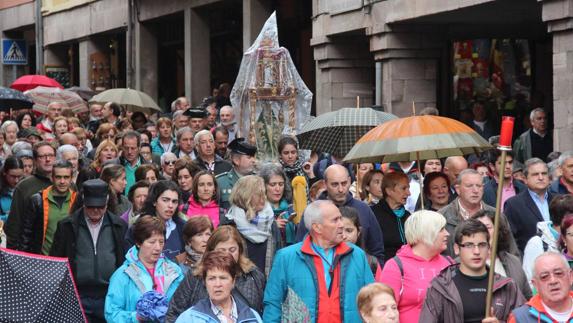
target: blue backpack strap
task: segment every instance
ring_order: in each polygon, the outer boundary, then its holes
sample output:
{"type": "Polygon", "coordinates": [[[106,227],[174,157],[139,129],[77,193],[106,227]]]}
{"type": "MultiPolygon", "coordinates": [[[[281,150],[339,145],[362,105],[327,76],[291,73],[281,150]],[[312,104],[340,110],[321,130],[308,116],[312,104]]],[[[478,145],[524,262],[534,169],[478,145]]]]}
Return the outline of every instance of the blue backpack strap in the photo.
{"type": "Polygon", "coordinates": [[[403,293],[404,289],[404,274],[403,265],[399,257],[397,255],[392,258],[394,260],[400,271],[401,285],[399,293],[400,297],[403,293]]]}

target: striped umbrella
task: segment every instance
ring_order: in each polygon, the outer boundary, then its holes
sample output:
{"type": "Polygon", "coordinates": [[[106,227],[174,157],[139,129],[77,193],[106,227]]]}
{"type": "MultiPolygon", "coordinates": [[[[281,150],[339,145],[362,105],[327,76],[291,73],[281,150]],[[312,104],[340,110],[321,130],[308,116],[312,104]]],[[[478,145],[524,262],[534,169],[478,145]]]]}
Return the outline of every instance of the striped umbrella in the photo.
{"type": "Polygon", "coordinates": [[[493,148],[490,144],[472,129],[461,122],[450,118],[435,116],[414,116],[390,121],[371,130],[358,140],[354,146],[345,157],[344,161],[357,163],[368,162],[383,162],[408,161],[434,159],[452,156],[459,156],[482,152],[493,148]]]}
{"type": "Polygon", "coordinates": [[[299,141],[300,148],[330,153],[336,156],[345,156],[355,144],[357,140],[374,127],[391,120],[398,118],[394,115],[389,113],[380,112],[370,108],[342,108],[336,111],[326,113],[321,115],[304,125],[297,137],[299,141]]]}
{"type": "Polygon", "coordinates": [[[24,94],[28,95],[34,102],[33,110],[45,114],[47,111],[48,104],[52,102],[58,102],[62,104],[64,109],[71,109],[74,113],[87,112],[88,108],[84,100],[76,93],[58,88],[52,87],[46,87],[40,86],[25,92],[24,94]]]}

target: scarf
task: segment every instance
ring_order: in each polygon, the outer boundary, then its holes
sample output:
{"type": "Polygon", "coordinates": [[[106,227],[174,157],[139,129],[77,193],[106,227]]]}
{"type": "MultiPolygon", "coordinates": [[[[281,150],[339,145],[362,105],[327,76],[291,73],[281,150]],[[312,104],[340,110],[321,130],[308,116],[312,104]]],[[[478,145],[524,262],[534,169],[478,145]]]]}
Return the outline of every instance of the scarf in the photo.
{"type": "Polygon", "coordinates": [[[406,244],[405,233],[403,225],[401,221],[401,218],[405,215],[406,211],[403,205],[400,208],[392,210],[395,215],[398,219],[398,228],[402,244],[406,244]]]}
{"type": "Polygon", "coordinates": [[[282,166],[285,173],[290,180],[291,180],[296,176],[305,176],[306,178],[306,175],[302,168],[302,162],[299,158],[292,166],[286,165],[280,158],[279,161],[282,166]]]}
{"type": "Polygon", "coordinates": [[[267,202],[263,210],[257,213],[255,217],[249,221],[246,216],[245,210],[233,205],[228,211],[226,215],[227,218],[235,223],[237,229],[243,237],[253,243],[261,243],[266,241],[271,236],[271,227],[274,221],[274,213],[269,202],[267,202]]]}
{"type": "Polygon", "coordinates": [[[196,268],[203,255],[197,252],[193,249],[192,249],[190,245],[186,245],[185,248],[186,253],[186,257],[184,263],[182,264],[186,265],[192,269],[196,268]]]}

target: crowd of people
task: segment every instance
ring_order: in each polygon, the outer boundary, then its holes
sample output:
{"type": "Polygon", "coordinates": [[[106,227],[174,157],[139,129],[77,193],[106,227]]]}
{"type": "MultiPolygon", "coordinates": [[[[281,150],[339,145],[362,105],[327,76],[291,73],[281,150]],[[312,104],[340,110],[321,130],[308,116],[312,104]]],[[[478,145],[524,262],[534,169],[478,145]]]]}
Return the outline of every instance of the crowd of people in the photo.
{"type": "MultiPolygon", "coordinates": [[[[500,152],[495,149],[479,155],[459,156],[415,162],[349,164],[325,152],[301,152],[295,137],[285,136],[277,143],[278,160],[258,161],[257,148],[242,137],[227,99],[210,97],[194,108],[183,96],[172,103],[172,111],[160,115],[129,111],[114,102],[91,104],[87,114],[73,114],[54,101],[43,116],[23,109],[14,115],[4,115],[0,129],[0,220],[7,237],[0,242],[10,249],[68,258],[84,312],[89,322],[326,322],[568,322],[573,318],[572,269],[573,263],[573,152],[547,152],[547,121],[542,108],[531,111],[531,129],[520,135],[502,166],[500,152]],[[499,230],[492,306],[485,310],[499,173],[504,170],[499,230]]],[[[475,120],[474,128],[484,127],[483,120],[475,120]]]]}

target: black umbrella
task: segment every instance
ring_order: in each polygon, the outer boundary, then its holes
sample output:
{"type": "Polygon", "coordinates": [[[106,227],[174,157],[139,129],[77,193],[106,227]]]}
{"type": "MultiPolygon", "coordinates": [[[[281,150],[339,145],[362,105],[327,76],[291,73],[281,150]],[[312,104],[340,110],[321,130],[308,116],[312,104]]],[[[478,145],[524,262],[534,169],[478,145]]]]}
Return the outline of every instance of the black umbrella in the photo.
{"type": "Polygon", "coordinates": [[[4,87],[0,87],[0,111],[10,111],[10,109],[14,110],[23,109],[29,109],[33,107],[34,102],[20,91],[4,87]]]}
{"type": "Polygon", "coordinates": [[[97,94],[97,92],[89,88],[85,87],[72,86],[74,87],[67,88],[66,90],[74,92],[80,96],[83,100],[88,101],[95,95],[97,94]]]}
{"type": "Polygon", "coordinates": [[[0,305],[0,322],[86,322],[85,318],[73,280],[67,259],[43,256],[14,251],[0,248],[0,305]]]}

